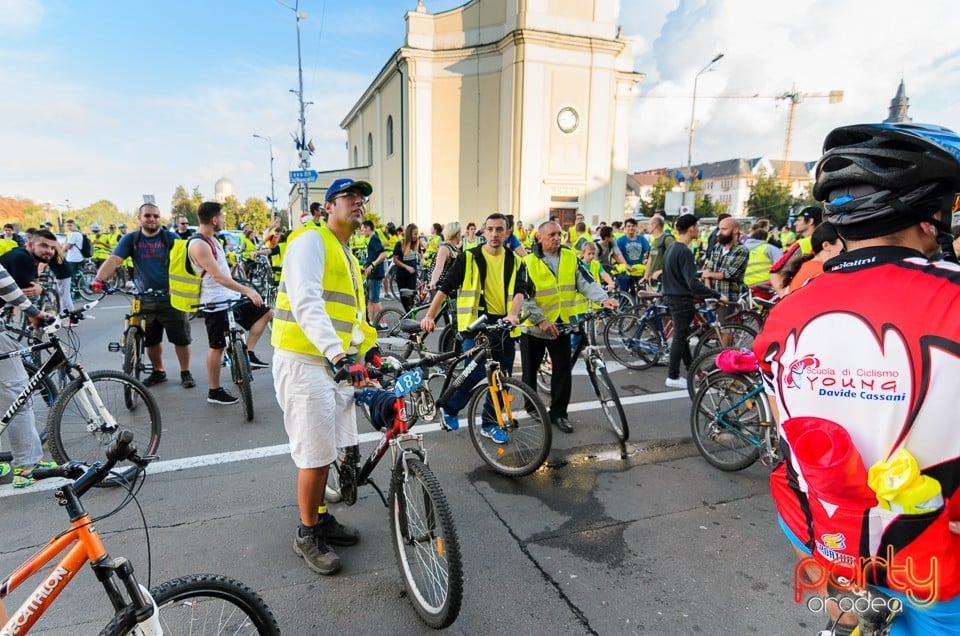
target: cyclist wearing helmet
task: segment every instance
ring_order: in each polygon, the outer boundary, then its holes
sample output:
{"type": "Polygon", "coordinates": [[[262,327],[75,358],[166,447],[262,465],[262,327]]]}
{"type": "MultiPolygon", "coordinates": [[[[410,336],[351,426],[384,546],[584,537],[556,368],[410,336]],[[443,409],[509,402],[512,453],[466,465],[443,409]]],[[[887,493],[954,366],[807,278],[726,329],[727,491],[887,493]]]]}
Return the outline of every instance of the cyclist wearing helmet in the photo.
{"type": "Polygon", "coordinates": [[[107,234],[102,233],[100,225],[96,224],[92,224],[90,228],[92,235],[90,238],[92,249],[93,247],[92,259],[98,270],[104,261],[108,259],[113,249],[110,238],[107,234]]]}
{"type": "MultiPolygon", "coordinates": [[[[960,387],[960,265],[934,260],[951,241],[948,221],[960,205],[960,135],[936,126],[909,124],[871,124],[840,127],[826,137],[813,192],[848,249],[824,264],[824,273],[778,302],[754,345],[767,392],[774,397],[786,460],[771,475],[771,488],[782,528],[802,561],[794,577],[799,590],[825,597],[848,584],[836,577],[858,577],[900,600],[902,612],[893,622],[893,634],[960,634],[960,493],[960,435],[956,434],[957,402],[960,387]],[[830,588],[820,575],[834,573],[830,588]]],[[[834,618],[840,613],[829,603],[834,618]]]]}

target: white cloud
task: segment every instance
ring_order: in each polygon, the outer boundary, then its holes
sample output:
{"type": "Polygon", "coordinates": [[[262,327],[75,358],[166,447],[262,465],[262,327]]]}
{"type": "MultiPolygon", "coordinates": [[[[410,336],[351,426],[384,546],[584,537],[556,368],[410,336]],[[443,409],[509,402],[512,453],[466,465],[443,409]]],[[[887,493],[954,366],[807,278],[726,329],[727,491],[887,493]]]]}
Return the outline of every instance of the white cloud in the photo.
{"type": "Polygon", "coordinates": [[[43,20],[44,9],[39,0],[0,0],[0,36],[19,35],[29,33],[43,20]]]}

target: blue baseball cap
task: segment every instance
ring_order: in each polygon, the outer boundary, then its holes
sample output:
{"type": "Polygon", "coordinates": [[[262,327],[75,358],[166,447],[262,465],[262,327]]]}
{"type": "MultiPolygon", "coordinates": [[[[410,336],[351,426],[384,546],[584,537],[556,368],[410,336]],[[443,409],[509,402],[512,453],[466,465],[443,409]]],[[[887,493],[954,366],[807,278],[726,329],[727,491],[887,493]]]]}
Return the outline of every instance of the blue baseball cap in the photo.
{"type": "Polygon", "coordinates": [[[325,201],[329,202],[336,195],[351,189],[358,189],[365,198],[372,194],[373,190],[372,186],[367,181],[358,181],[348,178],[341,178],[333,181],[326,192],[325,201]]]}

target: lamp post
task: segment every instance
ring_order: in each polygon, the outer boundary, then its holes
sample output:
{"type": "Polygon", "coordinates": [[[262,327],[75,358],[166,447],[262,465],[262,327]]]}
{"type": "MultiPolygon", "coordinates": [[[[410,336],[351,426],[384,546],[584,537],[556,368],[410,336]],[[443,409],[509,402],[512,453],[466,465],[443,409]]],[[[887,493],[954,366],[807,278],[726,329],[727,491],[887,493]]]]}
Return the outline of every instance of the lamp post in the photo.
{"type": "MultiPolygon", "coordinates": [[[[58,205],[58,212],[59,232],[62,233],[64,232],[64,225],[63,210],[58,205]]],[[[65,199],[65,204],[68,210],[68,217],[72,215],[72,209],[71,204],[69,199],[65,199]]]]}
{"type": "MultiPolygon", "coordinates": [[[[694,83],[689,131],[688,146],[687,179],[692,180],[692,152],[695,124],[695,109],[697,90],[697,85],[699,77],[704,73],[709,70],[712,65],[724,57],[724,53],[719,53],[705,66],[696,74],[694,83]]],[[[691,184],[688,182],[687,190],[689,190],[691,184]]]]}
{"type": "Polygon", "coordinates": [[[264,136],[254,133],[252,137],[268,141],[268,143],[270,158],[270,170],[271,192],[270,197],[271,209],[274,215],[276,214],[275,182],[274,177],[274,156],[272,150],[272,138],[269,136],[264,136]]]}
{"type": "MultiPolygon", "coordinates": [[[[310,168],[305,129],[305,104],[303,96],[303,83],[300,30],[300,19],[306,19],[306,13],[299,13],[299,0],[296,0],[295,6],[292,7],[281,0],[277,0],[278,3],[294,12],[296,17],[297,46],[298,60],[298,75],[299,87],[298,91],[290,90],[298,96],[300,115],[299,121],[300,125],[299,153],[301,170],[306,170],[310,168]]],[[[309,208],[308,195],[309,187],[308,183],[301,183],[301,210],[302,214],[308,213],[309,208]]]]}

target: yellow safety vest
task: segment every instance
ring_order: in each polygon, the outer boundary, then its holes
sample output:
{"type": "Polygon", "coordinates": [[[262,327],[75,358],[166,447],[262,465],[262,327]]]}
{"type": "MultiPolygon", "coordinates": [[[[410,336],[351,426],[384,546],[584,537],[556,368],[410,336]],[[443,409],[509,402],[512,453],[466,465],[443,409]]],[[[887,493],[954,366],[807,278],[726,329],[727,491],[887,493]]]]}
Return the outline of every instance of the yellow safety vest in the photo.
{"type": "MultiPolygon", "coordinates": [[[[465,331],[479,316],[480,300],[483,295],[483,286],[484,282],[480,277],[480,271],[477,265],[472,251],[466,251],[462,253],[465,260],[465,269],[463,282],[457,294],[456,306],[458,331],[465,331]]],[[[512,299],[515,294],[515,287],[516,279],[521,263],[521,258],[514,256],[513,261],[513,267],[504,299],[508,313],[512,299]]]]}
{"type": "Polygon", "coordinates": [[[796,240],[796,234],[792,231],[785,231],[781,233],[781,239],[783,247],[786,248],[793,244],[796,240]]]}
{"type": "Polygon", "coordinates": [[[578,234],[575,227],[570,228],[568,232],[570,244],[571,247],[575,249],[579,252],[579,249],[577,249],[577,244],[581,237],[585,237],[589,240],[593,241],[591,230],[588,226],[583,234],[578,234]]]}
{"type": "MultiPolygon", "coordinates": [[[[594,282],[603,285],[601,274],[603,268],[598,258],[588,263],[584,262],[583,264],[590,274],[594,282]]],[[[585,296],[577,292],[576,294],[578,310],[578,314],[586,313],[589,308],[594,308],[600,305],[596,303],[589,302],[585,296]]]]}
{"type": "Polygon", "coordinates": [[[111,251],[110,236],[106,234],[101,234],[99,237],[94,234],[91,238],[91,242],[93,249],[92,258],[96,260],[105,260],[110,257],[111,251]]]}
{"type": "Polygon", "coordinates": [[[770,270],[773,264],[767,254],[767,248],[771,246],[765,242],[750,249],[748,263],[745,271],[744,282],[748,287],[762,283],[770,279],[770,270]]]}
{"type": "Polygon", "coordinates": [[[801,252],[804,255],[810,254],[813,252],[812,243],[812,237],[804,237],[795,241],[799,244],[801,252]]]}
{"type": "Polygon", "coordinates": [[[250,239],[245,234],[241,234],[239,238],[240,243],[244,260],[253,260],[253,253],[257,248],[256,243],[250,239]]]}
{"type": "Polygon", "coordinates": [[[463,251],[466,251],[482,244],[479,236],[472,241],[466,238],[463,238],[462,243],[462,247],[463,251]]]}
{"type": "Polygon", "coordinates": [[[279,250],[278,254],[271,254],[271,264],[274,276],[274,281],[279,282],[280,278],[287,245],[287,239],[283,239],[278,242],[277,246],[279,250]]]}
{"type": "MultiPolygon", "coordinates": [[[[333,327],[340,340],[344,351],[348,351],[351,346],[354,328],[359,325],[365,339],[358,347],[358,356],[362,356],[376,344],[376,332],[363,318],[366,314],[366,306],[359,264],[356,258],[345,253],[339,240],[329,228],[304,225],[290,234],[286,243],[290,243],[305,232],[313,231],[319,233],[323,241],[325,252],[325,265],[322,296],[333,327]]],[[[286,271],[282,271],[278,288],[272,328],[271,344],[276,348],[323,358],[322,354],[300,327],[292,313],[290,300],[286,288],[286,271]]]]}
{"type": "MultiPolygon", "coordinates": [[[[540,309],[548,320],[556,323],[559,319],[566,322],[579,313],[586,313],[586,298],[581,306],[577,299],[576,288],[576,271],[578,260],[575,250],[561,246],[558,276],[554,274],[539,255],[531,253],[525,259],[529,279],[536,288],[534,299],[540,309]]],[[[534,323],[527,321],[528,326],[534,323]]]]}
{"type": "Polygon", "coordinates": [[[434,235],[428,239],[424,252],[424,260],[429,265],[433,263],[440,244],[440,236],[434,235]]]}

